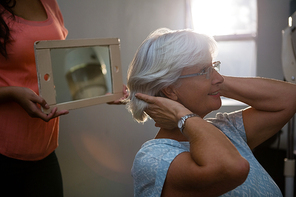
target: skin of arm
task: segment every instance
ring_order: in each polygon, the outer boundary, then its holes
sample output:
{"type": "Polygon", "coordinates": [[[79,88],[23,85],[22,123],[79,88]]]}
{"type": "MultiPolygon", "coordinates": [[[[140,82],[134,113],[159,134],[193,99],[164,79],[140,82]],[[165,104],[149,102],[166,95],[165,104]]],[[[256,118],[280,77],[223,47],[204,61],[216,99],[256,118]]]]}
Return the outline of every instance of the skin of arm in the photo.
{"type": "MultiPolygon", "coordinates": [[[[249,170],[249,162],[242,157],[234,146],[226,136],[218,129],[206,121],[199,117],[193,117],[186,120],[184,132],[185,138],[184,140],[188,140],[190,144],[190,152],[185,152],[180,154],[174,159],[169,168],[161,196],[217,196],[235,188],[244,182],[247,177],[249,170]]],[[[137,98],[141,99],[149,104],[146,111],[150,117],[154,119],[157,125],[161,127],[160,132],[167,133],[167,138],[180,135],[184,137],[176,126],[179,119],[183,116],[192,112],[179,103],[169,99],[158,97],[154,97],[142,94],[136,94],[137,98]]]]}
{"type": "Polygon", "coordinates": [[[221,90],[220,91],[221,95],[226,97],[241,101],[251,106],[243,111],[243,119],[246,132],[248,145],[252,149],[264,142],[278,132],[290,119],[296,113],[296,85],[291,83],[271,79],[259,78],[250,78],[228,77],[224,77],[224,82],[221,86],[221,90]]]}
{"type": "Polygon", "coordinates": [[[182,153],[176,157],[169,168],[162,196],[178,196],[186,194],[186,196],[216,196],[221,195],[235,188],[243,183],[247,177],[249,170],[249,162],[242,157],[234,146],[224,134],[218,129],[201,118],[196,117],[188,119],[184,132],[190,144],[190,152],[182,153]]]}
{"type": "MultiPolygon", "coordinates": [[[[3,102],[13,101],[18,103],[31,117],[36,118],[40,118],[45,121],[47,122],[53,118],[55,118],[59,116],[68,114],[69,112],[68,110],[64,110],[58,111],[56,107],[52,109],[52,111],[48,114],[43,113],[39,106],[38,105],[42,106],[43,108],[48,109],[49,107],[44,99],[36,94],[35,92],[28,88],[23,87],[9,86],[7,87],[0,87],[0,104],[5,103],[3,102]]],[[[126,104],[122,102],[128,95],[128,94],[126,90],[126,86],[124,86],[123,89],[123,98],[119,99],[119,100],[108,103],[109,104],[126,104]]]]}
{"type": "Polygon", "coordinates": [[[48,114],[43,113],[38,105],[48,109],[49,107],[44,99],[36,94],[35,92],[28,88],[22,87],[9,86],[5,87],[0,87],[0,104],[5,104],[5,102],[13,101],[18,103],[31,117],[36,118],[40,118],[45,121],[48,122],[50,119],[63,115],[70,113],[67,110],[57,111],[57,108],[55,108],[48,114]]]}

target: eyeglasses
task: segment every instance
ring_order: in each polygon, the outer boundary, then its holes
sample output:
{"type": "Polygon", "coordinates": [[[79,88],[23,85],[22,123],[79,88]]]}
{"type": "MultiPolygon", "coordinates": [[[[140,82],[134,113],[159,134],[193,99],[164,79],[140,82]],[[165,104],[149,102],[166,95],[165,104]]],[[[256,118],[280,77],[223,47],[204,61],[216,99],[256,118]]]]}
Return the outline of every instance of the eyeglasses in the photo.
{"type": "Polygon", "coordinates": [[[209,79],[210,78],[214,68],[218,73],[220,70],[220,66],[221,62],[219,61],[215,61],[217,62],[213,62],[212,64],[213,65],[206,68],[204,68],[201,72],[192,74],[184,75],[182,75],[178,78],[185,78],[197,76],[204,75],[206,75],[206,79],[209,79]]]}

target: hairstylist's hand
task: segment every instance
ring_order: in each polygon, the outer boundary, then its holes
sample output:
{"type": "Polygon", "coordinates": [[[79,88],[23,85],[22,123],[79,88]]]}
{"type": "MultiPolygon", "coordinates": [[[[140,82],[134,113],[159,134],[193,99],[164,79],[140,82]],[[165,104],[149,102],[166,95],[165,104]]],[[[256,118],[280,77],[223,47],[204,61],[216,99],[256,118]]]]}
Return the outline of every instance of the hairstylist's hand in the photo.
{"type": "Polygon", "coordinates": [[[156,122],[154,126],[159,127],[166,129],[173,129],[177,127],[178,120],[183,116],[192,113],[192,112],[179,103],[170,99],[165,98],[161,97],[157,97],[146,95],[141,93],[137,93],[135,96],[139,99],[140,99],[148,103],[148,107],[144,111],[156,122]]]}
{"type": "Polygon", "coordinates": [[[106,104],[114,104],[118,105],[123,104],[127,104],[124,102],[127,97],[129,96],[129,91],[128,93],[126,85],[123,85],[122,94],[123,92],[123,97],[115,101],[109,102],[106,104]]]}
{"type": "Polygon", "coordinates": [[[10,87],[11,89],[11,93],[12,99],[20,105],[31,117],[36,118],[40,118],[45,121],[48,122],[50,119],[63,115],[70,113],[67,110],[57,111],[57,108],[55,108],[48,114],[43,113],[38,105],[42,106],[44,108],[48,109],[49,107],[44,99],[36,94],[35,92],[28,88],[22,87],[10,87]]]}

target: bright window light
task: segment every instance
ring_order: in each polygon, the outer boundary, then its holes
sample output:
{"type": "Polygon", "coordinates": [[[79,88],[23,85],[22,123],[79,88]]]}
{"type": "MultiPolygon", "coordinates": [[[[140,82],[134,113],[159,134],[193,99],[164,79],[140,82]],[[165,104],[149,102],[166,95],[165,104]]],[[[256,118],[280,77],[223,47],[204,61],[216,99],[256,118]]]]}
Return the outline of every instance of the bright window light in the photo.
{"type": "Polygon", "coordinates": [[[188,0],[190,3],[190,14],[191,18],[188,16],[191,22],[191,26],[196,32],[210,35],[214,37],[218,44],[218,55],[215,60],[221,61],[221,69],[220,71],[222,75],[246,77],[252,77],[256,76],[256,46],[257,24],[257,0],[188,0]]]}
{"type": "Polygon", "coordinates": [[[219,35],[242,34],[255,34],[257,26],[257,9],[256,0],[191,0],[192,23],[193,27],[197,32],[204,33],[211,35],[219,35]]]}

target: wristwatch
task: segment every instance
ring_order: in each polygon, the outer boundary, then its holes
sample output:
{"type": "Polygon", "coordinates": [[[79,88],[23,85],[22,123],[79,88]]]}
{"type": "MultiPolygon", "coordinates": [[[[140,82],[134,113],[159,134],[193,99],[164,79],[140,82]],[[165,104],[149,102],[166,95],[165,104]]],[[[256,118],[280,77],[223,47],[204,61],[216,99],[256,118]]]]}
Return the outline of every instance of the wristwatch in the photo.
{"type": "Polygon", "coordinates": [[[179,119],[178,123],[178,127],[180,130],[183,135],[183,130],[185,127],[185,122],[188,118],[193,117],[200,117],[196,114],[188,114],[184,116],[179,119]]]}

